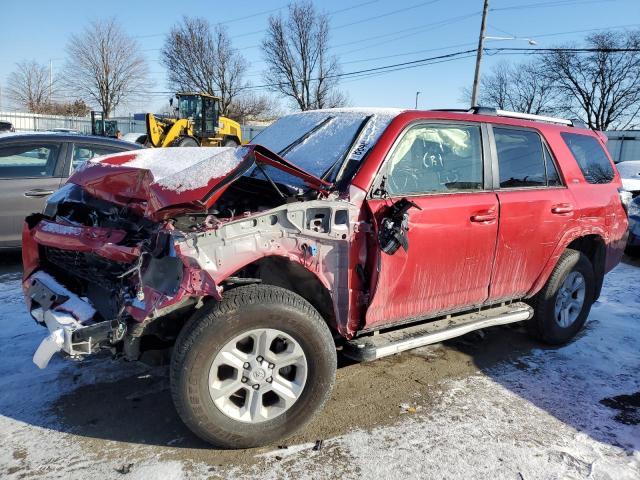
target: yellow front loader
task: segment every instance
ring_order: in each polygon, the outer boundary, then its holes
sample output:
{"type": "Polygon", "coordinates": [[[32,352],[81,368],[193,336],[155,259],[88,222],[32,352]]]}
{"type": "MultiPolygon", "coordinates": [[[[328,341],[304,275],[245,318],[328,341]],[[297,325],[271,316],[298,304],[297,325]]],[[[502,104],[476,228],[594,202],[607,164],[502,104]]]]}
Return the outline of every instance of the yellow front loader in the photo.
{"type": "MultiPolygon", "coordinates": [[[[182,92],[175,95],[178,101],[177,118],[157,117],[150,113],[146,115],[147,138],[146,145],[152,147],[186,147],[209,146],[239,146],[242,142],[241,129],[240,124],[219,114],[219,98],[207,94],[182,92]]],[[[173,106],[173,98],[169,101],[173,106]]]]}

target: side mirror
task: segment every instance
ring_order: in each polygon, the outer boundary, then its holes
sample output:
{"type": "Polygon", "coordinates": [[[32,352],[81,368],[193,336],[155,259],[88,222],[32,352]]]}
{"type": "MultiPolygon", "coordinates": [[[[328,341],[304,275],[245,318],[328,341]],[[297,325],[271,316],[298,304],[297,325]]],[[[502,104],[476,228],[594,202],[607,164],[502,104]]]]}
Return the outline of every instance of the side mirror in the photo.
{"type": "Polygon", "coordinates": [[[169,100],[169,104],[172,108],[173,104],[173,100],[174,100],[172,96],[169,100]]]}
{"type": "Polygon", "coordinates": [[[409,217],[408,210],[413,207],[422,210],[417,204],[405,198],[402,198],[390,206],[381,221],[379,226],[378,239],[379,245],[382,251],[388,255],[392,255],[402,246],[406,253],[409,247],[407,233],[409,229],[409,217]]]}

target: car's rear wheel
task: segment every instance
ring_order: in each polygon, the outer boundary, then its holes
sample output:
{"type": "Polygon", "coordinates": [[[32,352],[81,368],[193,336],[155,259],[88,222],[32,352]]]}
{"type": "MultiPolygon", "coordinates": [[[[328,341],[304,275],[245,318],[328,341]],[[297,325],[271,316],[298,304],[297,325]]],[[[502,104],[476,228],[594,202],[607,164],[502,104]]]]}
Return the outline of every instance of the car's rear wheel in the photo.
{"type": "Polygon", "coordinates": [[[550,344],[562,344],[571,340],[580,330],[584,325],[594,299],[595,289],[595,275],[592,265],[587,257],[582,253],[568,248],[562,255],[544,287],[533,299],[531,303],[534,309],[534,318],[527,323],[530,332],[543,341],[550,344]]]}
{"type": "Polygon", "coordinates": [[[305,299],[290,291],[269,285],[250,285],[236,288],[225,293],[223,301],[214,303],[197,312],[184,328],[177,341],[172,361],[171,374],[172,394],[178,413],[189,428],[208,443],[227,448],[246,448],[262,445],[285,438],[304,426],[324,404],[330,395],[335,378],[336,362],[335,344],[327,326],[316,310],[305,299]]]}

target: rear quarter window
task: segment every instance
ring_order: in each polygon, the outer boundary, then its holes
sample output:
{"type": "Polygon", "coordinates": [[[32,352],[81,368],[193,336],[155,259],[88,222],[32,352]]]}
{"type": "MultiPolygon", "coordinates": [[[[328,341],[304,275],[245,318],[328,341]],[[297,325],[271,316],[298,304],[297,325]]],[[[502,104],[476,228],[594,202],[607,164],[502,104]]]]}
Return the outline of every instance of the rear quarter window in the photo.
{"type": "Polygon", "coordinates": [[[561,136],[578,164],[586,181],[592,184],[601,184],[610,183],[614,177],[614,170],[600,142],[594,137],[585,135],[563,132],[561,136]]]}

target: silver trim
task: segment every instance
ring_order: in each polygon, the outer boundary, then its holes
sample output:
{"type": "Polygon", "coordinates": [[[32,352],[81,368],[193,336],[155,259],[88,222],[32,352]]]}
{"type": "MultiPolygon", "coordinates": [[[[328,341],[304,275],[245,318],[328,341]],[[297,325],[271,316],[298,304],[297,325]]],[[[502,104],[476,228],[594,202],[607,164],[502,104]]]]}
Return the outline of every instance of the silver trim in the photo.
{"type": "Polygon", "coordinates": [[[522,119],[527,120],[538,121],[561,124],[569,126],[573,126],[573,121],[571,120],[554,117],[531,114],[525,113],[515,112],[503,110],[496,110],[497,116],[512,118],[522,119]]]}

